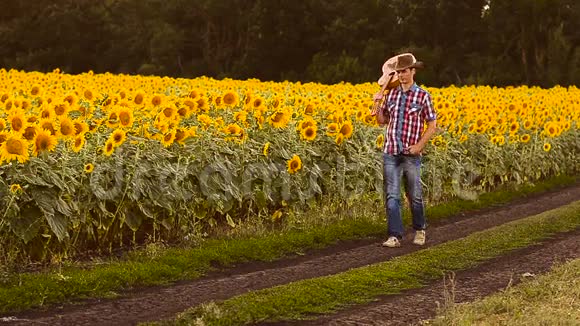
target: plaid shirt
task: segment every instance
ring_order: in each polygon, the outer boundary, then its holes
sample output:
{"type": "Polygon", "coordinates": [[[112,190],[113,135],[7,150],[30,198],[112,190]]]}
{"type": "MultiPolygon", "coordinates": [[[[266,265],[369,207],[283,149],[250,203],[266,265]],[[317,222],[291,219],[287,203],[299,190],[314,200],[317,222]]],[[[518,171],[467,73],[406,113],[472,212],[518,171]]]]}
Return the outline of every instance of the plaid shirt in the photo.
{"type": "Polygon", "coordinates": [[[434,109],[431,97],[428,91],[414,84],[407,92],[403,91],[401,86],[393,89],[389,92],[382,108],[382,112],[389,118],[386,128],[383,152],[388,154],[395,155],[403,153],[404,149],[417,143],[420,139],[422,134],[425,121],[429,121],[436,120],[436,113],[434,109]]]}

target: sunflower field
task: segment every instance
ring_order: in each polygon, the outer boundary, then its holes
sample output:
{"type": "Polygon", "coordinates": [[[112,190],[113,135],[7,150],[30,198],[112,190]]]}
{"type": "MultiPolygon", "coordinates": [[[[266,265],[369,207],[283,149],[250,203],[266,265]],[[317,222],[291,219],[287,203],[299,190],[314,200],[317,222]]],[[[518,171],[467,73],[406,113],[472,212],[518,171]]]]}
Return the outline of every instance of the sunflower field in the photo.
{"type": "MultiPolygon", "coordinates": [[[[382,194],[382,156],[383,130],[369,114],[377,84],[335,84],[217,80],[203,77],[192,79],[87,73],[79,75],[69,75],[56,70],[51,73],[26,72],[1,69],[0,76],[0,239],[2,246],[16,248],[37,260],[66,248],[108,248],[147,236],[159,239],[183,236],[207,228],[228,224],[233,227],[249,219],[279,220],[285,208],[313,205],[326,195],[350,202],[370,193],[382,194]]],[[[457,197],[470,197],[503,184],[521,184],[560,174],[577,174],[580,170],[579,153],[580,91],[577,87],[544,89],[527,87],[500,88],[473,86],[469,87],[427,88],[431,92],[438,116],[438,132],[424,151],[425,200],[428,205],[457,197]]]]}

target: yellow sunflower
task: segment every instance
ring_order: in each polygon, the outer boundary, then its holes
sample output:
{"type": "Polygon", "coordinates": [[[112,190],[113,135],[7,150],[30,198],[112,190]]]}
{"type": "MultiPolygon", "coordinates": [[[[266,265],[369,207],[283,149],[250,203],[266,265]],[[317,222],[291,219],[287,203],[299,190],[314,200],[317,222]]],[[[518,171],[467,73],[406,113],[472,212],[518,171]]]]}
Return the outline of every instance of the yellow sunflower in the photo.
{"type": "Polygon", "coordinates": [[[135,104],[136,105],[140,106],[141,105],[146,101],[145,96],[146,96],[144,91],[140,90],[138,90],[135,94],[133,101],[135,104]]]}
{"type": "Polygon", "coordinates": [[[80,136],[76,136],[72,145],[72,150],[76,153],[80,152],[80,151],[83,147],[85,143],[85,139],[84,135],[78,135],[80,136]]]}
{"type": "Polygon", "coordinates": [[[84,168],[84,172],[88,174],[89,173],[93,172],[94,170],[94,164],[90,163],[86,163],[88,164],[85,164],[84,168]]]}
{"type": "Polygon", "coordinates": [[[510,124],[510,128],[509,133],[513,135],[514,134],[518,131],[520,127],[518,122],[516,121],[515,121],[510,124]]]}
{"type": "Polygon", "coordinates": [[[217,96],[213,98],[213,101],[214,107],[219,108],[221,108],[223,104],[223,101],[221,96],[217,96]]]}
{"type": "Polygon", "coordinates": [[[41,129],[37,131],[37,132],[33,140],[33,148],[32,150],[33,156],[38,156],[41,152],[48,151],[54,151],[57,145],[58,141],[56,136],[51,135],[50,131],[45,129],[41,129]]]}
{"type": "Polygon", "coordinates": [[[108,127],[112,129],[116,128],[119,124],[119,120],[117,111],[115,110],[111,110],[113,111],[109,112],[106,122],[107,127],[108,127]]]}
{"type": "Polygon", "coordinates": [[[125,142],[126,138],[126,132],[121,129],[116,129],[110,136],[108,141],[110,141],[115,145],[113,146],[117,147],[121,145],[125,142]]]}
{"type": "Polygon", "coordinates": [[[491,142],[495,144],[495,145],[502,146],[505,144],[505,137],[502,135],[496,135],[491,137],[491,142]]]}
{"type": "Polygon", "coordinates": [[[10,192],[13,194],[19,194],[23,191],[20,185],[21,184],[11,184],[10,187],[10,192]]]}
{"type": "Polygon", "coordinates": [[[550,143],[544,143],[543,148],[543,149],[545,152],[549,152],[550,151],[552,147],[550,143]]]}
{"type": "Polygon", "coordinates": [[[133,110],[128,107],[121,107],[118,111],[118,119],[121,127],[126,128],[131,128],[133,125],[134,121],[133,110]]]}
{"type": "Polygon", "coordinates": [[[115,147],[113,142],[109,139],[105,144],[103,150],[103,154],[106,156],[110,156],[113,154],[115,147]]]}
{"type": "Polygon", "coordinates": [[[237,93],[232,91],[230,91],[225,94],[224,95],[222,99],[224,104],[229,107],[235,107],[239,102],[239,97],[237,93]]]}
{"type": "Polygon", "coordinates": [[[209,109],[209,104],[207,99],[205,97],[201,97],[195,102],[197,103],[197,107],[199,111],[208,112],[210,108],[209,109]]]}
{"type": "Polygon", "coordinates": [[[326,134],[331,137],[335,137],[338,132],[339,128],[338,124],[333,122],[333,123],[328,124],[326,128],[326,134]]]}
{"type": "Polygon", "coordinates": [[[532,128],[534,124],[533,120],[527,119],[524,122],[524,126],[523,124],[524,129],[528,130],[532,129],[532,128]]]}
{"type": "Polygon", "coordinates": [[[335,142],[337,145],[341,145],[344,141],[345,138],[343,134],[342,133],[338,133],[335,138],[335,142]]]}
{"type": "Polygon", "coordinates": [[[65,138],[69,138],[74,136],[75,134],[75,127],[73,121],[69,118],[65,116],[66,117],[62,117],[58,120],[60,121],[58,133],[61,137],[65,138]]]}
{"type": "Polygon", "coordinates": [[[353,132],[354,129],[351,121],[350,120],[346,120],[342,125],[339,132],[346,138],[350,138],[352,136],[353,132]]]}
{"type": "Polygon", "coordinates": [[[197,126],[192,126],[187,129],[187,137],[196,137],[197,135],[197,126]]]}
{"type": "Polygon", "coordinates": [[[22,134],[25,139],[29,141],[32,141],[34,138],[37,132],[37,128],[38,129],[36,125],[29,125],[29,126],[25,128],[22,134]]]}
{"type": "Polygon", "coordinates": [[[21,163],[25,163],[29,158],[29,153],[28,149],[30,143],[19,134],[15,133],[10,133],[5,141],[2,145],[0,151],[0,160],[3,161],[9,162],[13,160],[17,160],[21,163]]]}
{"type": "Polygon", "coordinates": [[[302,167],[302,162],[299,156],[298,155],[294,155],[291,159],[287,161],[287,171],[291,174],[295,173],[301,169],[302,167]]]}
{"type": "Polygon", "coordinates": [[[4,131],[0,131],[0,145],[1,145],[8,139],[9,133],[4,131]]]}
{"type": "Polygon", "coordinates": [[[548,122],[544,127],[544,134],[548,135],[550,137],[555,137],[559,135],[560,133],[560,128],[557,122],[548,122]]]}
{"type": "Polygon", "coordinates": [[[83,91],[83,97],[88,101],[93,101],[95,98],[94,93],[91,89],[87,88],[83,91]]]}
{"type": "Polygon", "coordinates": [[[259,97],[255,97],[253,100],[252,102],[251,100],[252,106],[253,108],[257,108],[261,106],[265,103],[264,102],[263,98],[259,97]]]}
{"type": "Polygon", "coordinates": [[[187,98],[183,101],[183,105],[184,105],[189,109],[193,111],[195,111],[197,109],[197,105],[195,100],[188,98],[187,98]]]}
{"type": "Polygon", "coordinates": [[[253,105],[253,94],[249,91],[245,93],[244,100],[244,106],[249,108],[250,107],[253,105]]]}
{"type": "Polygon", "coordinates": [[[268,157],[269,153],[269,149],[271,145],[270,142],[268,142],[263,146],[263,150],[262,152],[264,156],[268,157]]]}
{"type": "Polygon", "coordinates": [[[14,106],[14,100],[12,99],[8,99],[4,102],[5,106],[5,110],[7,111],[10,111],[14,106]]]}
{"type": "Polygon", "coordinates": [[[190,91],[188,95],[187,96],[192,99],[196,99],[200,96],[200,92],[199,91],[194,89],[195,90],[190,91]]]}
{"type": "Polygon", "coordinates": [[[38,121],[38,117],[36,116],[27,116],[26,121],[29,123],[34,123],[38,121]]]}
{"type": "Polygon", "coordinates": [[[276,97],[272,100],[271,104],[272,108],[276,109],[282,105],[284,101],[283,100],[281,97],[276,97]]]}
{"type": "Polygon", "coordinates": [[[78,99],[77,99],[76,95],[71,93],[72,94],[68,94],[64,97],[63,101],[67,102],[70,105],[68,106],[72,106],[76,104],[77,104],[78,99]]]}
{"type": "Polygon", "coordinates": [[[40,114],[40,118],[43,119],[49,120],[52,119],[53,115],[54,115],[54,111],[49,108],[48,106],[44,106],[41,110],[39,116],[40,114]]]}
{"type": "Polygon", "coordinates": [[[189,134],[187,131],[181,128],[177,128],[175,132],[175,137],[174,142],[176,142],[182,145],[183,145],[185,140],[188,138],[189,134]]]}
{"type": "Polygon", "coordinates": [[[314,119],[310,118],[305,118],[307,119],[304,119],[298,123],[297,128],[298,130],[302,130],[312,126],[316,126],[316,122],[314,119]]]}
{"type": "Polygon", "coordinates": [[[5,130],[6,128],[6,121],[2,118],[0,118],[0,132],[5,130]]]}
{"type": "Polygon", "coordinates": [[[442,145],[443,141],[443,137],[442,135],[438,135],[438,136],[432,138],[430,141],[431,144],[437,147],[440,147],[442,145]]]}
{"type": "Polygon", "coordinates": [[[248,113],[245,111],[239,111],[234,114],[234,120],[235,120],[242,123],[246,122],[248,113]]]}
{"type": "Polygon", "coordinates": [[[289,117],[287,113],[282,111],[276,111],[278,112],[274,112],[269,118],[269,121],[272,126],[276,128],[285,128],[289,121],[289,117]]]}
{"type": "Polygon", "coordinates": [[[201,127],[204,129],[208,129],[212,124],[213,126],[213,121],[211,117],[205,114],[202,114],[197,116],[197,119],[201,125],[201,127]]]}
{"type": "Polygon", "coordinates": [[[239,125],[235,124],[230,124],[224,128],[224,133],[231,135],[236,135],[240,134],[242,129],[239,125]]]}
{"type": "Polygon", "coordinates": [[[43,90],[41,86],[37,84],[36,84],[32,86],[30,90],[30,95],[33,97],[41,96],[43,90]]]}
{"type": "Polygon", "coordinates": [[[189,107],[187,106],[182,106],[180,105],[177,110],[177,114],[178,118],[185,118],[189,117],[191,111],[189,107]]]}
{"type": "Polygon", "coordinates": [[[385,135],[381,134],[377,136],[376,141],[375,143],[377,148],[382,149],[384,144],[384,136],[385,135]]]}
{"type": "Polygon", "coordinates": [[[163,135],[162,141],[161,141],[164,147],[169,147],[174,141],[176,136],[176,132],[175,130],[171,130],[169,131],[163,135]]]}
{"type": "Polygon", "coordinates": [[[302,128],[301,135],[302,139],[304,139],[308,141],[313,141],[316,137],[317,132],[317,128],[314,126],[308,126],[307,128],[303,129],[302,128]]]}
{"type": "Polygon", "coordinates": [[[15,132],[22,132],[26,128],[28,124],[25,116],[23,111],[19,110],[12,110],[8,121],[10,122],[11,130],[15,132]]]}
{"type": "Polygon", "coordinates": [[[155,107],[161,106],[164,102],[164,96],[160,94],[156,94],[151,98],[151,102],[150,103],[155,107]]]}
{"type": "Polygon", "coordinates": [[[468,133],[472,134],[475,133],[476,133],[477,129],[477,125],[475,124],[471,124],[468,129],[468,133]]]}
{"type": "Polygon", "coordinates": [[[77,136],[83,135],[85,133],[89,131],[89,127],[87,123],[78,119],[77,119],[73,121],[74,129],[75,130],[74,135],[77,136]]]}
{"type": "Polygon", "coordinates": [[[522,143],[528,143],[530,141],[531,137],[529,134],[523,134],[522,136],[521,134],[520,141],[522,143]]]}
{"type": "Polygon", "coordinates": [[[54,112],[56,116],[66,116],[68,113],[70,109],[68,102],[59,102],[54,104],[53,107],[53,112],[54,112]]]}

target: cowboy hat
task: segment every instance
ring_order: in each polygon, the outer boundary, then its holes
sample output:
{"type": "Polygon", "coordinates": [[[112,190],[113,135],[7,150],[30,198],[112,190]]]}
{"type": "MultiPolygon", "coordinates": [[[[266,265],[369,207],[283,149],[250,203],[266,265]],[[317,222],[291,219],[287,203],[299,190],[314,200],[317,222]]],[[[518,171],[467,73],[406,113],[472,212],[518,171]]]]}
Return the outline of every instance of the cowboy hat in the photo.
{"type": "Polygon", "coordinates": [[[390,58],[383,64],[382,69],[383,74],[378,81],[379,85],[384,85],[390,78],[390,82],[393,82],[399,79],[396,76],[394,67],[396,64],[397,60],[397,56],[395,56],[390,58]]]}
{"type": "Polygon", "coordinates": [[[397,56],[397,61],[394,67],[395,71],[402,70],[409,68],[423,68],[423,62],[419,61],[417,61],[413,54],[409,53],[405,53],[397,56]]]}
{"type": "Polygon", "coordinates": [[[403,70],[407,68],[421,68],[425,65],[421,61],[417,61],[413,54],[409,53],[403,53],[390,58],[384,63],[382,68],[383,74],[378,81],[379,85],[383,85],[390,80],[389,84],[398,82],[398,76],[394,73],[398,70],[403,70]]]}

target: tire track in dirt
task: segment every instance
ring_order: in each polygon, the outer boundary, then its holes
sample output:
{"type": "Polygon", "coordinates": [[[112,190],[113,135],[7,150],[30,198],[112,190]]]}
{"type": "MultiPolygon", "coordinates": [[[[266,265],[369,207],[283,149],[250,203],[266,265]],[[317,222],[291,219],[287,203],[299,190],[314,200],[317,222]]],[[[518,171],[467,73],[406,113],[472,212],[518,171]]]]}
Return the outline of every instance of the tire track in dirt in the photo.
{"type": "Polygon", "coordinates": [[[566,188],[518,200],[511,204],[477,213],[464,214],[442,221],[440,225],[429,227],[427,234],[427,242],[425,247],[418,247],[411,244],[413,233],[406,234],[402,247],[391,249],[380,247],[381,240],[365,240],[358,242],[343,243],[299,258],[286,259],[276,262],[247,264],[218,273],[214,273],[207,277],[191,281],[179,282],[170,286],[149,288],[125,293],[125,297],[114,299],[90,299],[75,305],[69,304],[47,307],[46,311],[38,310],[15,315],[18,320],[6,323],[8,325],[133,325],[140,322],[160,320],[173,317],[178,313],[192,306],[212,300],[221,300],[251,291],[288,283],[294,281],[339,273],[350,269],[380,262],[424,248],[464,237],[472,233],[511,221],[540,213],[572,202],[580,197],[580,184],[566,188]]]}
{"type": "Polygon", "coordinates": [[[508,254],[491,260],[471,269],[457,272],[453,278],[455,286],[449,286],[449,279],[444,283],[442,279],[420,289],[405,291],[397,295],[385,296],[370,304],[350,307],[334,315],[322,317],[313,321],[287,322],[261,324],[270,326],[311,325],[420,325],[420,321],[434,318],[439,306],[443,307],[446,299],[454,298],[453,302],[458,303],[473,301],[505,289],[509,286],[520,283],[526,273],[534,275],[547,272],[555,265],[573,259],[580,258],[580,229],[569,233],[557,235],[553,238],[536,245],[514,251],[508,254]]]}

